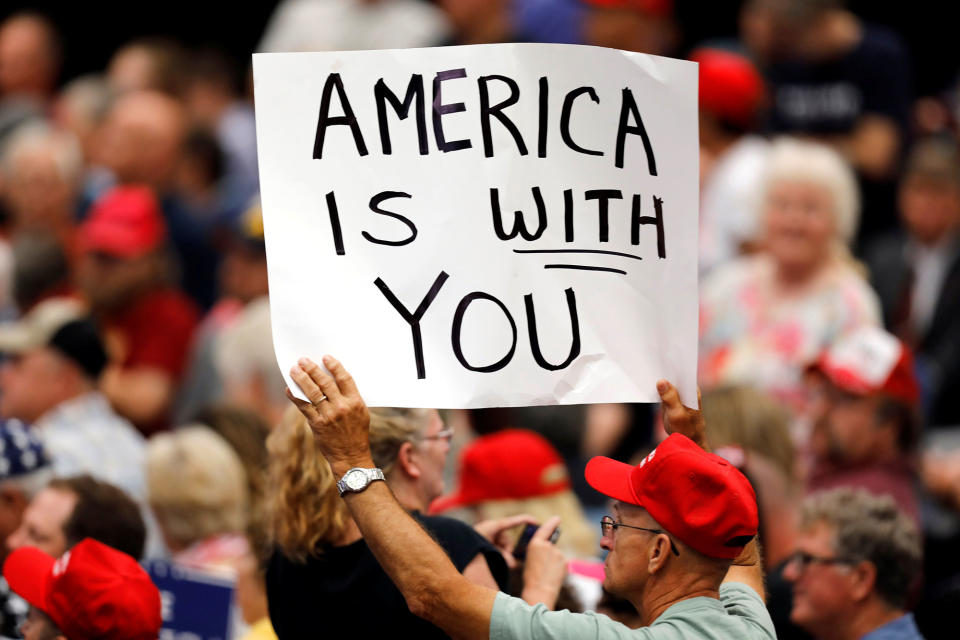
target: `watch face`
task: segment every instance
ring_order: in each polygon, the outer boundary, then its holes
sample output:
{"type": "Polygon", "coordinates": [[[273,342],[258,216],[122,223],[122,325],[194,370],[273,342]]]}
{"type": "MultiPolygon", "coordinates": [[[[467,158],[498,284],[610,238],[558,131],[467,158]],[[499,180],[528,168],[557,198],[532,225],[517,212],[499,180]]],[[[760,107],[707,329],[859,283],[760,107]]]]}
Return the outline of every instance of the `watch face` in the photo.
{"type": "Polygon", "coordinates": [[[358,490],[363,488],[366,483],[366,474],[359,470],[355,470],[350,472],[344,477],[344,481],[347,487],[352,490],[358,490]]]}

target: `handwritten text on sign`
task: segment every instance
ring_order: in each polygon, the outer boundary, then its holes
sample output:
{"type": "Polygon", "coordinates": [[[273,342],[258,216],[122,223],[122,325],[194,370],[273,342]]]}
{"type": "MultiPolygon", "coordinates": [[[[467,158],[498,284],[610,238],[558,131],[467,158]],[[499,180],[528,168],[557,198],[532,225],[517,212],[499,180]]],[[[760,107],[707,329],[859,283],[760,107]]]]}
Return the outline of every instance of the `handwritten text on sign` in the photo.
{"type": "Polygon", "coordinates": [[[272,323],[278,360],[284,375],[300,356],[337,355],[351,371],[369,405],[464,407],[656,400],[655,380],[671,378],[686,398],[695,398],[697,328],[696,255],[698,157],[695,64],[593,47],[516,44],[387,51],[255,55],[254,69],[261,184],[270,275],[272,323]]]}

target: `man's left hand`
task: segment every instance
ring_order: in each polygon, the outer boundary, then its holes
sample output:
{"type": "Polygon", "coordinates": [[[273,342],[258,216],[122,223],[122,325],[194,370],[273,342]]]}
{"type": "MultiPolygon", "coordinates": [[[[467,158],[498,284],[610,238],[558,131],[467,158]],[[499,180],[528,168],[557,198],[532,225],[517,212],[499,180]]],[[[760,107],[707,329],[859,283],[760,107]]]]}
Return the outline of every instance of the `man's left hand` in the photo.
{"type": "Polygon", "coordinates": [[[315,435],[318,446],[330,464],[335,475],[339,476],[352,467],[374,467],[369,446],[369,412],[352,378],[343,365],[331,356],[324,356],[323,361],[329,373],[309,358],[301,358],[289,373],[309,401],[299,400],[287,389],[287,396],[303,414],[315,435]]]}

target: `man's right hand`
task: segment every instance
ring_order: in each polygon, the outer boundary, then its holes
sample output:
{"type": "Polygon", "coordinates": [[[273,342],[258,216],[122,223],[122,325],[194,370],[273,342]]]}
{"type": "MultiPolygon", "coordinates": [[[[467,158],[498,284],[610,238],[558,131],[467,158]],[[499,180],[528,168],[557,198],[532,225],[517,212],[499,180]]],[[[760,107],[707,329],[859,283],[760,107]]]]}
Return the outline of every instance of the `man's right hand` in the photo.
{"type": "Polygon", "coordinates": [[[339,362],[330,356],[324,356],[323,361],[330,374],[310,359],[302,358],[290,371],[291,376],[309,401],[299,400],[287,389],[288,398],[298,407],[316,436],[317,445],[328,461],[335,475],[339,477],[352,467],[374,467],[369,445],[369,412],[351,376],[339,362]]]}
{"type": "Polygon", "coordinates": [[[664,428],[667,434],[679,433],[688,437],[702,448],[709,451],[706,436],[706,424],[700,409],[701,401],[699,388],[697,395],[697,409],[690,409],[683,405],[677,390],[671,383],[665,380],[660,380],[657,384],[657,389],[662,401],[662,418],[664,428]]]}
{"type": "Polygon", "coordinates": [[[567,573],[567,560],[564,554],[550,539],[560,522],[560,517],[554,516],[548,520],[535,532],[528,545],[525,558],[523,576],[524,586],[522,597],[529,604],[543,603],[550,609],[554,608],[567,573]]]}

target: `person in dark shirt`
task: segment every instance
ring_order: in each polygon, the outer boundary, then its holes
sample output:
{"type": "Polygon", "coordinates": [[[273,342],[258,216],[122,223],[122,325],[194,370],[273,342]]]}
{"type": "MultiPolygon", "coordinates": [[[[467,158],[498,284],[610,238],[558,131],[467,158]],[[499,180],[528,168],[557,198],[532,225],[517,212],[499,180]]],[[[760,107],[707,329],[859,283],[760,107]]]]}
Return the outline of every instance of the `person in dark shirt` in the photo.
{"type": "Polygon", "coordinates": [[[908,122],[911,88],[908,53],[900,38],[891,30],[863,23],[845,8],[843,0],[753,0],[746,5],[744,20],[744,39],[754,55],[766,63],[766,72],[771,91],[770,128],[772,133],[808,134],[831,144],[851,162],[861,179],[866,214],[861,223],[861,239],[893,226],[896,220],[892,200],[894,189],[893,177],[898,165],[908,122]],[[767,32],[768,38],[757,38],[750,31],[767,32]]]}
{"type": "MultiPolygon", "coordinates": [[[[271,462],[268,498],[271,533],[275,549],[267,565],[266,584],[271,622],[280,640],[317,637],[318,629],[333,630],[340,620],[350,620],[350,632],[361,637],[376,637],[381,634],[421,638],[446,637],[440,630],[410,613],[403,596],[379,566],[340,497],[330,467],[316,446],[311,430],[299,412],[292,408],[268,440],[271,462]]],[[[452,430],[446,429],[437,411],[410,409],[373,409],[370,442],[388,483],[393,487],[400,502],[443,547],[458,570],[472,581],[497,589],[507,587],[508,577],[505,559],[495,547],[466,524],[447,518],[421,515],[443,490],[443,472],[452,430]]]]}
{"type": "Polygon", "coordinates": [[[955,141],[944,139],[928,139],[917,143],[909,156],[899,188],[899,208],[904,228],[879,240],[869,247],[867,258],[871,282],[881,301],[885,326],[915,349],[927,425],[932,427],[960,425],[960,151],[955,141]]]}

